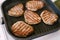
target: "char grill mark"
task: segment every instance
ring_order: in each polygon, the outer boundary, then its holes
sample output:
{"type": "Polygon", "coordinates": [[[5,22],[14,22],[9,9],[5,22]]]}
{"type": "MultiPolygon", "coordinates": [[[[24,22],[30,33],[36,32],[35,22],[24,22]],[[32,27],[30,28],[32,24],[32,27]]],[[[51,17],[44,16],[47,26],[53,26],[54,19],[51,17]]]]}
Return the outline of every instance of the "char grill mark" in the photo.
{"type": "Polygon", "coordinates": [[[40,15],[44,23],[50,25],[54,24],[54,22],[56,22],[58,18],[58,16],[54,13],[47,10],[45,10],[40,14],[42,15],[40,15]]]}
{"type": "Polygon", "coordinates": [[[15,24],[13,24],[11,28],[13,33],[17,36],[24,37],[28,36],[29,35],[34,31],[33,27],[27,24],[22,21],[20,21],[16,22],[15,24]]]}
{"type": "Polygon", "coordinates": [[[37,13],[27,10],[26,10],[24,14],[25,22],[29,24],[39,24],[37,23],[41,22],[41,18],[40,17],[37,13]]]}
{"type": "Polygon", "coordinates": [[[17,5],[13,7],[8,11],[8,15],[11,16],[18,17],[22,15],[24,11],[23,10],[23,4],[17,4],[17,5]]]}

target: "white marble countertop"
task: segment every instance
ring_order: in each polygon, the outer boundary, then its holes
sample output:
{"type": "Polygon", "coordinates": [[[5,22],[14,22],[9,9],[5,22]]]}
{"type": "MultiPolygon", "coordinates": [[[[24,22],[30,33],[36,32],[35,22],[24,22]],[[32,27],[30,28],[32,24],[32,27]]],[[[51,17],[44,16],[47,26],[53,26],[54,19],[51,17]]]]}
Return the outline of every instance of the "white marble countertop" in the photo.
{"type": "MultiPolygon", "coordinates": [[[[5,25],[2,25],[1,23],[2,19],[1,21],[2,14],[1,9],[1,5],[4,0],[0,0],[0,40],[14,40],[8,33],[6,30],[5,25]]],[[[60,40],[60,30],[58,30],[58,31],[44,36],[34,39],[32,40],[60,40]]],[[[54,1],[56,0],[52,0],[54,1]]]]}

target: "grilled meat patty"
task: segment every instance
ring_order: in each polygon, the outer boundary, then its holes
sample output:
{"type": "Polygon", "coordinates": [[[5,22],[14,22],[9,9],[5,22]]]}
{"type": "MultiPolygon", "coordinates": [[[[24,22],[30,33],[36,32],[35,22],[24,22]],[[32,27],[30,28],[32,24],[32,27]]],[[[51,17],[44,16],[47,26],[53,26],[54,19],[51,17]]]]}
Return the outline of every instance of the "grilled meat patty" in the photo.
{"type": "Polygon", "coordinates": [[[58,16],[54,13],[51,12],[47,10],[44,10],[40,15],[44,23],[50,25],[54,24],[54,22],[56,22],[58,18],[58,16]]]}
{"type": "Polygon", "coordinates": [[[29,24],[37,24],[41,22],[41,17],[38,17],[40,16],[36,13],[28,10],[26,10],[24,14],[25,22],[29,24]]]}
{"type": "Polygon", "coordinates": [[[33,11],[37,11],[39,9],[43,8],[44,4],[42,1],[28,1],[26,4],[26,8],[29,10],[33,11]]]}
{"type": "Polygon", "coordinates": [[[29,25],[22,21],[18,21],[12,25],[11,29],[14,34],[15,35],[19,37],[26,37],[31,34],[34,30],[32,26],[29,25]]]}
{"type": "Polygon", "coordinates": [[[18,17],[22,15],[24,11],[23,10],[23,4],[21,3],[19,4],[18,4],[10,9],[8,12],[8,15],[11,16],[18,17]]]}

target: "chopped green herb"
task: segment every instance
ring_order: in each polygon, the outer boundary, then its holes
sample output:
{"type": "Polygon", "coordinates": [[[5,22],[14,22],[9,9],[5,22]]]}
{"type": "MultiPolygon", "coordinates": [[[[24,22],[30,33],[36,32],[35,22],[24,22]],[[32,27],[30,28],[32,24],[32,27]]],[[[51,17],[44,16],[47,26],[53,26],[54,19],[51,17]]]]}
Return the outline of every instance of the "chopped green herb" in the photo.
{"type": "Polygon", "coordinates": [[[60,9],[60,0],[56,0],[55,3],[60,9]]]}

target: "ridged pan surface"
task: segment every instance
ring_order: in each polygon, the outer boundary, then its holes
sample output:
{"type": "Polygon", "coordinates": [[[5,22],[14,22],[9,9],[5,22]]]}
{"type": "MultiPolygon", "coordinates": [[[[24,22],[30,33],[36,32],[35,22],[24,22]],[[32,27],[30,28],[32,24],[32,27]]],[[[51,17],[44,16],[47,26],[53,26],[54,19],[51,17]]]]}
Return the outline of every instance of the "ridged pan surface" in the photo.
{"type": "MultiPolygon", "coordinates": [[[[44,1],[46,5],[47,6],[45,6],[41,9],[35,12],[38,12],[39,16],[41,12],[46,9],[52,11],[56,13],[59,17],[56,23],[55,24],[50,26],[45,24],[42,22],[38,24],[34,25],[32,25],[34,29],[34,33],[31,35],[25,38],[23,38],[17,37],[12,34],[11,29],[12,24],[14,24],[16,22],[21,20],[24,21],[24,16],[23,15],[19,17],[15,18],[17,17],[12,17],[8,15],[8,10],[12,8],[14,6],[19,3],[23,3],[24,6],[25,4],[27,1],[28,0],[17,0],[13,1],[7,1],[3,3],[2,7],[3,11],[4,21],[5,22],[7,31],[9,32],[11,36],[17,40],[30,40],[41,36],[55,31],[59,29],[60,27],[60,17],[59,13],[55,12],[55,10],[52,10],[54,9],[49,6],[49,2],[48,1],[44,1]]],[[[25,7],[24,11],[26,9],[25,7]]]]}

